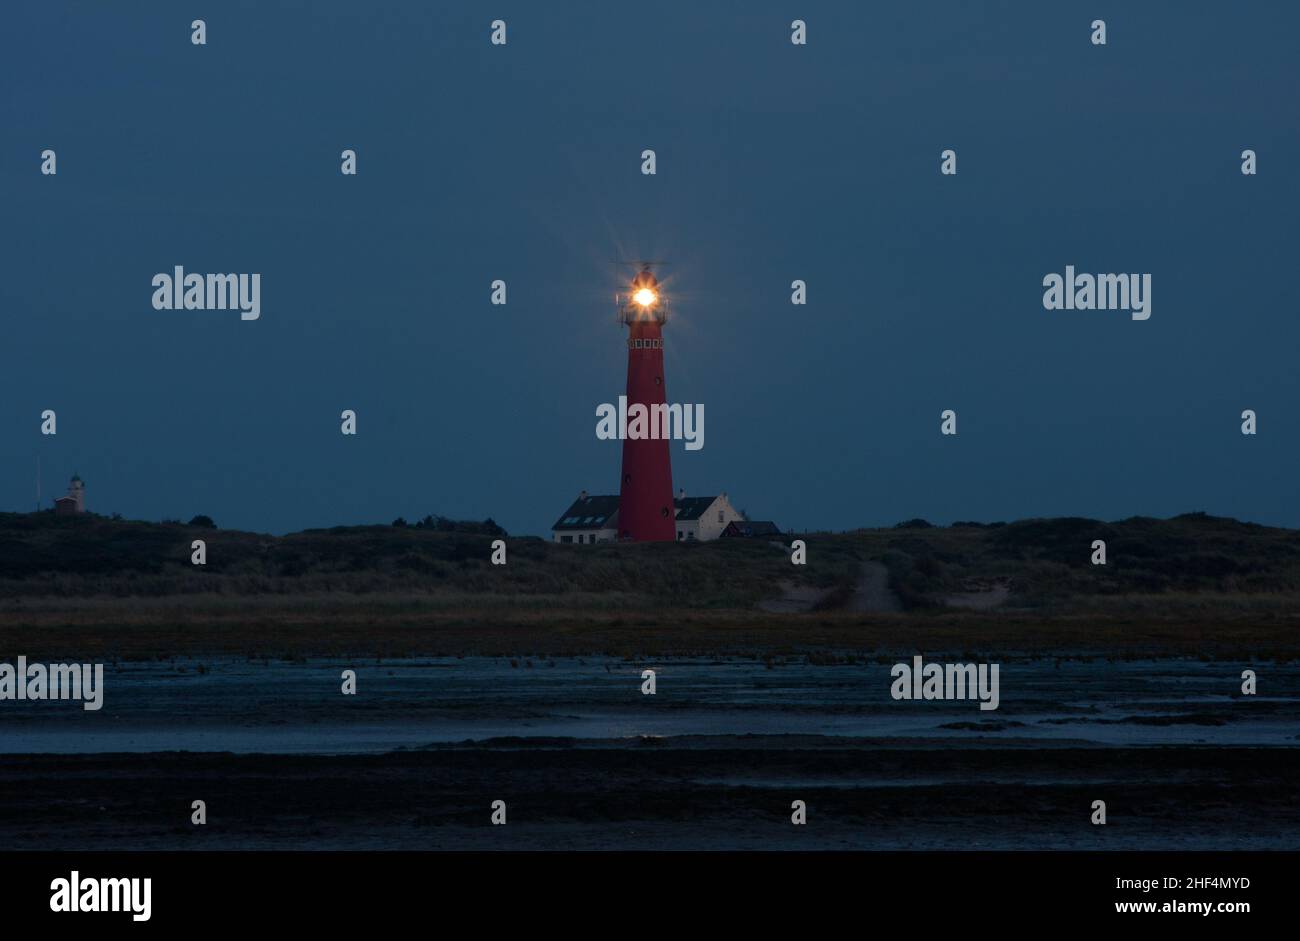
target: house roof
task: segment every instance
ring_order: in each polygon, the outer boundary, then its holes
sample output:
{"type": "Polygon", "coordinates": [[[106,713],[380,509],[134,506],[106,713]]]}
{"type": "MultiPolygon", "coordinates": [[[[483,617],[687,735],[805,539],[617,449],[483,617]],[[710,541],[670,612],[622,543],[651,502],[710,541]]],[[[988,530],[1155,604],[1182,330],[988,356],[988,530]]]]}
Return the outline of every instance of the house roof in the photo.
{"type": "Polygon", "coordinates": [[[552,530],[582,530],[616,528],[616,518],[620,499],[618,495],[579,497],[553,525],[552,530]]]}
{"type": "Polygon", "coordinates": [[[731,521],[725,530],[748,536],[780,535],[782,533],[773,521],[731,521]]]}
{"type": "Polygon", "coordinates": [[[717,499],[717,496],[698,497],[676,498],[674,502],[676,509],[676,519],[680,521],[698,520],[717,499]]]}
{"type": "MultiPolygon", "coordinates": [[[[620,497],[616,495],[579,497],[552,526],[552,530],[567,530],[616,529],[620,497]]],[[[675,519],[679,521],[699,520],[717,500],[717,496],[674,498],[675,519]]],[[[777,531],[774,525],[770,524],[773,532],[777,531]]]]}

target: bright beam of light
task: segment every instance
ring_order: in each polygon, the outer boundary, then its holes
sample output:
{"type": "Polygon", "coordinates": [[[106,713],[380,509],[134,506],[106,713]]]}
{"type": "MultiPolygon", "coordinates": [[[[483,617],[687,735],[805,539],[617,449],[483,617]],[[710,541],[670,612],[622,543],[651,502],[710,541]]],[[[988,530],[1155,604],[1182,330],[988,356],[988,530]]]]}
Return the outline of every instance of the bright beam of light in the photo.
{"type": "Polygon", "coordinates": [[[657,296],[655,292],[646,288],[642,288],[635,293],[633,299],[640,305],[644,307],[650,306],[656,302],[657,296]]]}

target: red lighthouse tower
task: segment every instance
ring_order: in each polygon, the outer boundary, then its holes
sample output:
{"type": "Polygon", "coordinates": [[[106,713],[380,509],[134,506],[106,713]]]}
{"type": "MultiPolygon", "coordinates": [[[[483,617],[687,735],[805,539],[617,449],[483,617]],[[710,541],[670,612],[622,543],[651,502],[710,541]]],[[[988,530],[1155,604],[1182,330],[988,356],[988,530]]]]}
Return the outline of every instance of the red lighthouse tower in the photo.
{"type": "MultiPolygon", "coordinates": [[[[657,438],[623,439],[618,531],[619,538],[638,540],[673,540],[675,536],[675,519],[668,438],[663,434],[657,438]]],[[[629,326],[626,400],[629,412],[636,403],[645,407],[648,419],[655,414],[654,407],[666,405],[663,359],[662,327],[667,318],[667,307],[662,297],[659,285],[648,264],[633,279],[629,294],[620,307],[619,320],[629,326]]],[[[648,421],[648,427],[654,427],[658,422],[648,421]]]]}

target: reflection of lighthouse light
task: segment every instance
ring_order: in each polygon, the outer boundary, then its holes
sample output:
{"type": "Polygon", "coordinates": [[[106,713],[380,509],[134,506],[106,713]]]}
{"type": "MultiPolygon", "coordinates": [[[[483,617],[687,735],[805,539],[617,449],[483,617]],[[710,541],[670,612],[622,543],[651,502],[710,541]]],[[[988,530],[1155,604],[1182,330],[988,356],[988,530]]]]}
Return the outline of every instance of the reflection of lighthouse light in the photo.
{"type": "Polygon", "coordinates": [[[643,307],[647,307],[653,304],[657,300],[657,296],[654,291],[643,288],[634,293],[634,300],[643,307]]]}

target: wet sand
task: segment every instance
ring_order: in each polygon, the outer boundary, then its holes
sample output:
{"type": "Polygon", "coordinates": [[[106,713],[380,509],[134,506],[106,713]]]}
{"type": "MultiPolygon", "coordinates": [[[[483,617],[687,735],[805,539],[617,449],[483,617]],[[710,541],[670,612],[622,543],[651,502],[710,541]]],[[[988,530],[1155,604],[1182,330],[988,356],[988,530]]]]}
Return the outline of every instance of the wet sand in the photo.
{"type": "Polygon", "coordinates": [[[6,849],[557,849],[1064,849],[1295,849],[1300,843],[1300,750],[1198,747],[1139,749],[995,746],[964,749],[859,740],[833,742],[757,737],[726,740],[640,740],[626,745],[501,741],[376,755],[320,756],[185,754],[46,756],[5,764],[0,772],[0,820],[6,849]],[[190,826],[190,801],[207,801],[208,825],[190,826]],[[790,824],[790,803],[798,798],[808,804],[808,825],[790,824]],[[1107,801],[1107,826],[1089,824],[1091,801],[1107,801]],[[489,825],[491,802],[506,800],[508,825],[489,825]]]}
{"type": "Polygon", "coordinates": [[[746,659],[675,660],[446,658],[384,661],[313,660],[283,663],[236,660],[117,664],[109,668],[104,710],[88,714],[72,703],[41,703],[4,711],[0,727],[0,849],[326,848],[1035,849],[1247,849],[1300,847],[1300,664],[1251,663],[1261,677],[1258,697],[1240,696],[1241,662],[1026,660],[1002,663],[1000,709],[981,713],[976,702],[898,702],[889,698],[889,663],[769,665],[746,659]],[[358,696],[340,695],[340,672],[358,670],[358,696]],[[1092,800],[1107,801],[1108,825],[1089,824],[1092,800]],[[507,801],[508,825],[490,826],[490,804],[507,801]],[[641,670],[657,670],[657,695],[641,695],[641,670]],[[208,825],[189,824],[194,799],[207,801],[208,825]],[[790,803],[807,802],[808,825],[791,825],[790,803]]]}

